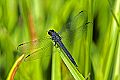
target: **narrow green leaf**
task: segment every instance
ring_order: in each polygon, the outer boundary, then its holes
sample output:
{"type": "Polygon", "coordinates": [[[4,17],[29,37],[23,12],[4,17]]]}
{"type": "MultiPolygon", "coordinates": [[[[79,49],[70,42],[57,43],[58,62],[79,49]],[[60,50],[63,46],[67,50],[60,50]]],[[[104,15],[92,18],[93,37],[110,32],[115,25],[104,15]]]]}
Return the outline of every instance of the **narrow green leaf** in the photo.
{"type": "Polygon", "coordinates": [[[60,51],[61,49],[60,55],[62,59],[68,68],[75,79],[76,80],[84,80],[85,79],[81,73],[79,71],[77,66],[76,68],[73,64],[65,54],[64,51],[63,52],[61,48],[60,51]]]}
{"type": "Polygon", "coordinates": [[[52,80],[61,80],[61,68],[60,61],[61,61],[58,50],[55,49],[55,46],[53,49],[52,62],[52,80]]]}
{"type": "Polygon", "coordinates": [[[19,68],[19,66],[21,63],[25,55],[24,54],[20,56],[16,61],[10,71],[6,80],[14,80],[14,77],[16,73],[18,68],[19,68]]]}

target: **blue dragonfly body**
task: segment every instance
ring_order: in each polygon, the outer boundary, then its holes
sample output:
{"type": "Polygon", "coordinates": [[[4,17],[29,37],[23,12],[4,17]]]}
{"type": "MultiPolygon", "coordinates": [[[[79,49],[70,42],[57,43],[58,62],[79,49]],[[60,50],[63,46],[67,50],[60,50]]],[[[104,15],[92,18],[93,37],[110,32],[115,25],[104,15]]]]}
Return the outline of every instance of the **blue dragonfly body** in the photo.
{"type": "Polygon", "coordinates": [[[55,42],[55,46],[57,43],[58,45],[65,53],[71,61],[76,67],[78,67],[75,61],[68,50],[66,48],[63,43],[62,44],[61,37],[57,34],[59,33],[57,33],[53,30],[49,30],[48,33],[51,37],[51,39],[55,42]]]}

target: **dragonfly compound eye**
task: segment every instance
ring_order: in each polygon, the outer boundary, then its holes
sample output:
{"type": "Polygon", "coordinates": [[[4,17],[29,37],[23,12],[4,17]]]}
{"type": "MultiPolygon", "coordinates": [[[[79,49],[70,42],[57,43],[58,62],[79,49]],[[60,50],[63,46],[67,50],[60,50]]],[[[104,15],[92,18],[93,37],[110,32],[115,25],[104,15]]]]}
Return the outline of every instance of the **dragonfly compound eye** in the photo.
{"type": "Polygon", "coordinates": [[[48,34],[52,36],[52,33],[54,33],[54,30],[50,30],[49,29],[48,34]]]}

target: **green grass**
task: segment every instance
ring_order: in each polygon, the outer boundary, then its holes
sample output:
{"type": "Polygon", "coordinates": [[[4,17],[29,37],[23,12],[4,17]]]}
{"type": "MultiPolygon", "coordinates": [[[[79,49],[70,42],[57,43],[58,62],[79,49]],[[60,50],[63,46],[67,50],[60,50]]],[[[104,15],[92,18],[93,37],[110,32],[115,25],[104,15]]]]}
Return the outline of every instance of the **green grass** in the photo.
{"type": "MultiPolygon", "coordinates": [[[[75,79],[78,80],[82,80],[88,76],[88,80],[120,80],[120,24],[120,0],[64,0],[18,0],[20,1],[12,0],[13,1],[5,0],[1,0],[0,3],[0,80],[10,79],[8,78],[12,77],[16,80],[52,80],[71,80],[75,79]],[[30,41],[34,39],[39,38],[41,39],[43,36],[47,35],[47,31],[50,29],[55,29],[56,31],[60,31],[62,27],[69,19],[73,19],[73,15],[74,16],[79,12],[83,10],[87,12],[87,17],[86,22],[93,22],[93,24],[88,24],[86,29],[84,33],[80,36],[79,35],[79,40],[74,39],[72,45],[68,45],[68,41],[73,36],[66,33],[65,35],[66,39],[64,42],[65,45],[70,52],[73,57],[78,65],[77,69],[70,61],[63,51],[58,49],[53,46],[50,47],[50,48],[40,54],[52,54],[51,56],[43,57],[41,55],[39,60],[27,61],[28,62],[22,61],[19,65],[15,75],[12,75],[14,71],[13,71],[16,67],[19,62],[18,59],[19,59],[21,55],[16,49],[19,44],[23,42],[30,41]],[[90,72],[90,77],[89,75],[90,72]]],[[[81,34],[82,32],[78,33],[81,34]]],[[[47,43],[43,44],[44,45],[47,43]]]]}
{"type": "Polygon", "coordinates": [[[20,64],[21,64],[22,61],[24,57],[24,54],[18,58],[12,68],[10,72],[9,73],[8,78],[7,76],[7,80],[13,80],[18,69],[20,64]]]}

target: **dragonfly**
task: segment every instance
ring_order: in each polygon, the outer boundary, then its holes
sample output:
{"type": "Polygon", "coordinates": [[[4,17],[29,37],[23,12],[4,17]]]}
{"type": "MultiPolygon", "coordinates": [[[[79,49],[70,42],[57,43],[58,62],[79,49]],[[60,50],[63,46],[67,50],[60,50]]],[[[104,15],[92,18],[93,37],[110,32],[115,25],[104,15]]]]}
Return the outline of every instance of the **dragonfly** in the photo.
{"type": "MultiPolygon", "coordinates": [[[[61,48],[73,64],[75,67],[79,67],[78,66],[76,62],[66,47],[62,41],[62,39],[61,34],[64,33],[69,32],[73,32],[70,34],[74,34],[75,31],[76,34],[80,34],[80,32],[85,32],[87,28],[87,25],[91,23],[92,22],[87,22],[87,18],[86,11],[82,11],[80,12],[75,16],[74,16],[73,20],[68,23],[64,26],[62,28],[60,32],[56,32],[56,31],[52,29],[51,28],[48,32],[49,37],[44,37],[40,39],[38,39],[31,41],[19,44],[17,48],[17,50],[21,51],[22,53],[26,54],[25,59],[23,60],[32,59],[34,58],[34,56],[40,57],[38,56],[44,56],[44,54],[50,46],[51,42],[51,39],[54,43],[54,46],[57,46],[61,48]]],[[[62,36],[65,37],[67,36],[62,36]]]]}

